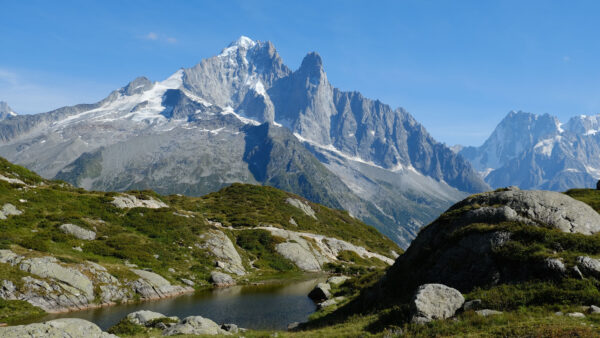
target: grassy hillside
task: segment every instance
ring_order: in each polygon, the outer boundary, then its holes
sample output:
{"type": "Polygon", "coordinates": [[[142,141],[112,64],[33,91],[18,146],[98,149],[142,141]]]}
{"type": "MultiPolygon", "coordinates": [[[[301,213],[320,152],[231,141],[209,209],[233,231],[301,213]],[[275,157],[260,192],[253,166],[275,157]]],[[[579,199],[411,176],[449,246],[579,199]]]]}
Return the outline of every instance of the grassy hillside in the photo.
{"type": "MultiPolygon", "coordinates": [[[[207,287],[210,272],[215,269],[215,257],[210,251],[197,245],[208,231],[220,231],[228,237],[241,257],[247,274],[237,280],[241,283],[301,272],[295,265],[277,252],[274,247],[284,240],[256,227],[267,225],[298,232],[308,232],[341,239],[389,257],[395,252],[401,252],[398,246],[372,228],[343,212],[309,202],[297,196],[273,188],[238,184],[204,197],[162,196],[150,191],[137,191],[127,193],[142,199],[152,198],[166,203],[169,207],[156,209],[142,208],[122,209],[113,204],[114,197],[121,194],[87,191],[59,181],[47,181],[24,168],[0,159],[0,190],[0,208],[9,203],[23,213],[0,221],[0,249],[8,249],[26,257],[54,255],[62,264],[73,266],[87,261],[100,263],[114,276],[120,279],[135,280],[127,264],[134,264],[143,269],[152,270],[176,285],[183,278],[196,280],[196,287],[207,287]],[[96,240],[84,241],[64,233],[58,227],[66,222],[96,232],[96,240]],[[289,198],[296,199],[310,206],[315,212],[315,219],[285,201],[289,198]]],[[[0,301],[0,322],[12,321],[21,316],[23,311],[34,313],[32,309],[16,301],[0,301]]],[[[14,266],[0,263],[0,280],[10,280],[18,285],[21,277],[29,275],[14,266]]],[[[346,266],[365,269],[378,265],[371,261],[345,261],[342,254],[334,267],[346,266]]]]}

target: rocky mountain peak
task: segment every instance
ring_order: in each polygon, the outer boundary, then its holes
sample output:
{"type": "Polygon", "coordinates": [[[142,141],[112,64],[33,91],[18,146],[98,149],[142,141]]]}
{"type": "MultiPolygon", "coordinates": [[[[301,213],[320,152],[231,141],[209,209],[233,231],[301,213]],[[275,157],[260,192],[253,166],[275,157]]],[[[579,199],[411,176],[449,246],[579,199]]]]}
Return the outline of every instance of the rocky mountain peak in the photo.
{"type": "Polygon", "coordinates": [[[309,52],[304,58],[299,69],[298,68],[298,73],[307,75],[307,77],[312,78],[320,78],[324,73],[323,66],[323,62],[321,56],[316,52],[309,52]]]}
{"type": "Polygon", "coordinates": [[[7,103],[3,101],[0,101],[0,121],[9,117],[15,116],[17,115],[7,103]]]}
{"type": "Polygon", "coordinates": [[[152,88],[153,84],[149,79],[143,76],[139,77],[138,77],[132,81],[127,85],[120,90],[121,94],[130,96],[131,95],[138,94],[143,92],[151,88],[152,88]]]}

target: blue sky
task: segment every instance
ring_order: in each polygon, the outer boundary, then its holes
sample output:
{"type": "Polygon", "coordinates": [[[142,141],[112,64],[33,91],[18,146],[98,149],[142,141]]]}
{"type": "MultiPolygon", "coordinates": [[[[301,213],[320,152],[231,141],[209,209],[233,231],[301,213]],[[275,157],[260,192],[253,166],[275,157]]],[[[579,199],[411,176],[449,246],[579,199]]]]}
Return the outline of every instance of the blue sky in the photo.
{"type": "Polygon", "coordinates": [[[0,100],[7,101],[18,113],[38,113],[66,105],[100,100],[113,90],[142,74],[153,80],[162,80],[181,67],[187,67],[215,54],[240,35],[273,42],[287,65],[296,70],[306,52],[316,51],[321,54],[330,82],[343,90],[358,90],[367,96],[408,110],[440,141],[450,144],[480,145],[510,109],[558,115],[563,121],[574,115],[600,113],[600,3],[595,1],[240,1],[19,1],[0,0],[0,10],[3,14],[0,29],[0,100]]]}

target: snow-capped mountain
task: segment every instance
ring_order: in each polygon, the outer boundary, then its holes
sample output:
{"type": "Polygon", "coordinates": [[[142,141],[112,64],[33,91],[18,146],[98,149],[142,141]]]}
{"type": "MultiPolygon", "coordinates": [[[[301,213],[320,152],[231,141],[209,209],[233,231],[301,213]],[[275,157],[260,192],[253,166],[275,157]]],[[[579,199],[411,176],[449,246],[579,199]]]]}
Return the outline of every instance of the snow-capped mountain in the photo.
{"type": "Polygon", "coordinates": [[[600,129],[600,115],[590,116],[581,115],[572,118],[564,125],[555,117],[547,114],[539,115],[522,112],[510,112],[500,123],[481,147],[465,147],[459,153],[467,158],[493,188],[511,185],[516,185],[524,189],[542,189],[563,191],[572,188],[594,187],[600,176],[600,135],[596,135],[600,129]]]}
{"type": "Polygon", "coordinates": [[[17,115],[7,103],[3,101],[0,101],[0,120],[3,120],[8,118],[17,116],[17,115]]]}
{"type": "Polygon", "coordinates": [[[154,83],[141,76],[98,103],[66,107],[43,114],[18,116],[0,122],[0,155],[32,169],[46,177],[55,177],[89,189],[109,190],[154,189],[161,193],[206,194],[236,181],[270,185],[299,194],[316,202],[343,209],[375,226],[403,246],[407,246],[418,230],[467,193],[483,191],[488,188],[466,160],[432,138],[408,112],[363,97],[360,93],[339,91],[328,82],[321,57],[316,53],[309,53],[295,72],[286,67],[272,44],[241,37],[215,56],[204,60],[190,68],[180,69],[164,81],[154,83]]]}

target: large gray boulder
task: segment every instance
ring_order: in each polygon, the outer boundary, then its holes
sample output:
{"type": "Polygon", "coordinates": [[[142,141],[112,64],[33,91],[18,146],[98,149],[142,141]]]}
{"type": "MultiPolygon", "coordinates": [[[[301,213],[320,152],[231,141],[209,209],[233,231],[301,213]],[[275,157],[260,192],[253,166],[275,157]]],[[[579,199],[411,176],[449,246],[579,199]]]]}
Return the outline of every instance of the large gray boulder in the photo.
{"type": "Polygon", "coordinates": [[[145,299],[156,299],[169,297],[193,291],[193,287],[173,285],[163,277],[153,272],[136,269],[132,269],[130,270],[141,278],[131,283],[130,284],[136,293],[140,294],[141,297],[145,299]]]}
{"type": "Polygon", "coordinates": [[[223,267],[225,271],[239,275],[245,275],[245,270],[240,256],[230,238],[224,233],[218,230],[211,230],[208,232],[200,236],[206,240],[202,243],[196,245],[199,247],[207,250],[211,253],[219,260],[224,263],[223,267]]]}
{"type": "Polygon", "coordinates": [[[164,336],[182,335],[228,335],[232,334],[224,330],[216,323],[210,319],[199,316],[191,316],[185,318],[179,323],[175,325],[164,330],[163,333],[164,336]]]}
{"type": "Polygon", "coordinates": [[[312,289],[308,295],[309,299],[310,298],[317,303],[322,302],[331,298],[331,285],[327,283],[318,283],[313,290],[312,289]]]}
{"type": "Polygon", "coordinates": [[[96,234],[94,231],[88,230],[73,224],[63,224],[58,228],[62,231],[67,234],[69,234],[79,239],[84,240],[93,240],[96,238],[96,234]]]}
{"type": "Polygon", "coordinates": [[[138,325],[146,326],[147,324],[153,320],[162,318],[166,318],[166,316],[160,313],[146,310],[141,310],[128,314],[126,318],[132,323],[138,325]]]}
{"type": "Polygon", "coordinates": [[[465,301],[463,295],[457,290],[441,284],[426,284],[419,287],[413,298],[411,304],[413,308],[413,312],[412,321],[416,323],[424,323],[434,320],[450,318],[455,314],[457,310],[461,308],[465,301]]]}
{"type": "Polygon", "coordinates": [[[223,287],[232,286],[236,284],[235,280],[230,276],[224,273],[217,271],[212,271],[211,274],[210,280],[215,286],[219,287],[223,287]]]}
{"type": "Polygon", "coordinates": [[[585,256],[580,256],[576,258],[577,266],[582,273],[586,275],[590,275],[597,278],[600,278],[600,260],[585,256]]]}
{"type": "Polygon", "coordinates": [[[95,324],[85,320],[76,318],[64,318],[41,323],[37,323],[25,325],[6,327],[0,327],[0,337],[7,338],[22,338],[24,337],[33,338],[117,338],[117,336],[104,332],[95,324]]]}

